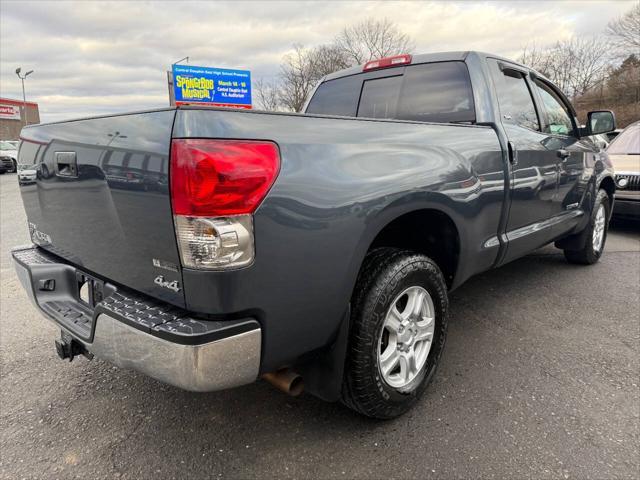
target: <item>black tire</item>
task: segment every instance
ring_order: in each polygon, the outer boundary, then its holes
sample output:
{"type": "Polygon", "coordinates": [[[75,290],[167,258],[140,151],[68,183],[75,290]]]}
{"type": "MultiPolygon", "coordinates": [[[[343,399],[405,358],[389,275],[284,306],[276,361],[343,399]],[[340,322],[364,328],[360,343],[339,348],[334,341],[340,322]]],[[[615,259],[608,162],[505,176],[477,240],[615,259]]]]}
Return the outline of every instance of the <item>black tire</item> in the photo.
{"type": "Polygon", "coordinates": [[[440,269],[431,259],[424,255],[392,248],[381,248],[370,252],[366,257],[357,281],[351,304],[350,333],[342,392],[342,400],[345,405],[366,416],[382,419],[394,418],[406,412],[420,397],[432,379],[442,353],[446,337],[448,304],[447,287],[440,269]],[[417,376],[402,390],[391,387],[383,379],[378,366],[378,345],[387,311],[397,296],[410,286],[421,286],[431,295],[435,312],[435,326],[432,343],[425,363],[417,376]]]}
{"type": "Polygon", "coordinates": [[[574,264],[589,265],[595,264],[601,257],[605,247],[611,210],[609,196],[605,190],[601,189],[597,193],[589,221],[585,229],[582,233],[585,237],[584,246],[579,250],[573,250],[565,249],[564,254],[567,261],[574,264]],[[592,239],[595,226],[597,213],[601,205],[603,206],[605,215],[604,234],[602,241],[601,247],[597,252],[594,248],[592,239]]]}

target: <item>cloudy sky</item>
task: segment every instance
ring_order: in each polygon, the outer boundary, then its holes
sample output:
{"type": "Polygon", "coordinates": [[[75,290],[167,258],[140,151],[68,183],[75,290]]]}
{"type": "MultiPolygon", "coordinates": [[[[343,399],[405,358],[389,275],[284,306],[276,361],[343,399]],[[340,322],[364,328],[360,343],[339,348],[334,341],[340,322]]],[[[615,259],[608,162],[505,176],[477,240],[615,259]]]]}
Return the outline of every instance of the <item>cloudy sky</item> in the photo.
{"type": "Polygon", "coordinates": [[[608,22],[631,8],[636,0],[584,1],[412,2],[236,2],[230,3],[165,1],[161,2],[37,2],[0,0],[0,96],[21,99],[20,82],[14,73],[17,66],[35,71],[26,82],[28,99],[39,102],[43,122],[86,115],[167,106],[168,102],[166,71],[172,62],[188,55],[193,65],[250,69],[254,80],[276,75],[281,58],[297,43],[311,46],[331,41],[341,28],[369,17],[390,19],[414,39],[417,53],[452,50],[484,50],[514,58],[527,43],[544,45],[576,35],[600,34],[608,22]]]}

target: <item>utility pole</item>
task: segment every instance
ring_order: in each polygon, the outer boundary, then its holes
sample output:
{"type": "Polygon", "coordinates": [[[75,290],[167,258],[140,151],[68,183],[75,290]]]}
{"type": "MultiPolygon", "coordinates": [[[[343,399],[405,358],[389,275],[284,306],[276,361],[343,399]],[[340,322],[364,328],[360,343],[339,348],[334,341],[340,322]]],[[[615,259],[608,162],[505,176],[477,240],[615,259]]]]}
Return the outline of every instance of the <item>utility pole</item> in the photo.
{"type": "Polygon", "coordinates": [[[25,80],[27,76],[34,72],[35,71],[31,70],[27,72],[23,75],[19,74],[21,73],[21,67],[18,67],[15,71],[17,75],[21,80],[22,84],[23,102],[24,126],[28,125],[27,108],[25,89],[25,84],[24,80],[25,80]]]}

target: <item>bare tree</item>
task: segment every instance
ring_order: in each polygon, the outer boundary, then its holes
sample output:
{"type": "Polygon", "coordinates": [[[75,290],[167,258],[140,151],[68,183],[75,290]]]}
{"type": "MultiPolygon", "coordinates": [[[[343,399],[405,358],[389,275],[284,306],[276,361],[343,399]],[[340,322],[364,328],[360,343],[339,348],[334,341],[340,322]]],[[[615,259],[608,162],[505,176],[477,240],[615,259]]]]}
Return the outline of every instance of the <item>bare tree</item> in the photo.
{"type": "Polygon", "coordinates": [[[526,47],[519,58],[520,62],[535,69],[550,79],[570,97],[574,97],[585,93],[605,78],[609,66],[608,57],[608,45],[599,37],[585,38],[575,37],[569,40],[560,41],[550,47],[540,48],[535,45],[526,47]]]}
{"type": "Polygon", "coordinates": [[[373,58],[378,58],[401,53],[410,53],[413,49],[413,45],[409,37],[401,32],[393,23],[386,19],[381,21],[369,19],[350,27],[346,27],[333,43],[309,48],[294,44],[293,51],[283,58],[277,84],[268,85],[261,83],[256,85],[258,104],[263,108],[279,108],[295,111],[301,111],[308,97],[321,78],[329,74],[356,64],[361,64],[373,58]]]}
{"type": "Polygon", "coordinates": [[[640,3],[637,3],[633,8],[620,17],[610,22],[607,27],[606,33],[613,41],[616,47],[619,49],[621,56],[626,57],[631,54],[640,55],[640,3]]]}
{"type": "Polygon", "coordinates": [[[379,20],[369,18],[357,24],[345,28],[336,38],[334,42],[337,47],[345,53],[351,66],[364,63],[370,60],[405,53],[411,53],[415,47],[409,36],[401,32],[395,24],[387,19],[379,20]]]}
{"type": "Polygon", "coordinates": [[[302,45],[295,45],[293,52],[285,56],[281,65],[280,80],[281,84],[280,101],[285,109],[295,111],[300,111],[313,85],[310,70],[311,70],[308,57],[304,48],[302,45]]]}
{"type": "Polygon", "coordinates": [[[347,68],[351,66],[347,54],[334,44],[329,44],[313,48],[308,52],[313,73],[317,80],[336,71],[347,68]]]}
{"type": "Polygon", "coordinates": [[[276,111],[280,109],[280,86],[277,81],[268,82],[261,78],[255,82],[254,87],[255,95],[257,102],[257,107],[260,109],[270,111],[276,111]]]}
{"type": "Polygon", "coordinates": [[[333,45],[323,45],[313,48],[306,48],[301,45],[295,45],[293,52],[285,56],[281,67],[280,78],[279,103],[288,110],[301,111],[308,97],[315,86],[323,76],[347,67],[348,63],[344,54],[333,45]]]}
{"type": "Polygon", "coordinates": [[[640,59],[634,55],[627,57],[618,68],[612,70],[607,85],[609,94],[616,103],[633,104],[640,104],[640,82],[637,80],[640,79],[640,59]]]}
{"type": "Polygon", "coordinates": [[[608,44],[600,37],[593,37],[591,38],[574,38],[569,43],[569,51],[572,58],[573,70],[573,75],[569,83],[571,90],[573,96],[583,95],[593,87],[605,79],[609,65],[608,58],[608,44]]]}
{"type": "Polygon", "coordinates": [[[534,43],[530,45],[526,45],[518,59],[518,62],[529,67],[533,68],[544,75],[550,77],[549,71],[551,70],[551,61],[552,57],[549,53],[549,47],[541,47],[534,43]]]}
{"type": "Polygon", "coordinates": [[[577,98],[574,103],[580,119],[585,119],[587,112],[600,109],[610,109],[614,111],[616,116],[616,121],[619,127],[624,127],[640,118],[640,85],[638,81],[640,77],[640,60],[634,55],[630,55],[618,67],[609,69],[607,81],[601,82],[596,88],[592,88],[588,93],[577,98]]]}

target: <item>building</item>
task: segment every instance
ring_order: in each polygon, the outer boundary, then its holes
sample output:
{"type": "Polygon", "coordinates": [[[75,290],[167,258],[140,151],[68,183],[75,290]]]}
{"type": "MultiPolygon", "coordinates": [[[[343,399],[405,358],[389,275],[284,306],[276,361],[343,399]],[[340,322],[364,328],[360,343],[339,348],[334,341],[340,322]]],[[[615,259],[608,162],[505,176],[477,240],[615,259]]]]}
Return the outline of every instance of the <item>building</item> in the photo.
{"type": "Polygon", "coordinates": [[[40,123],[39,111],[38,104],[33,102],[26,102],[26,113],[25,110],[25,102],[18,100],[4,98],[0,98],[0,140],[18,140],[22,127],[28,124],[33,124],[40,123]]]}

